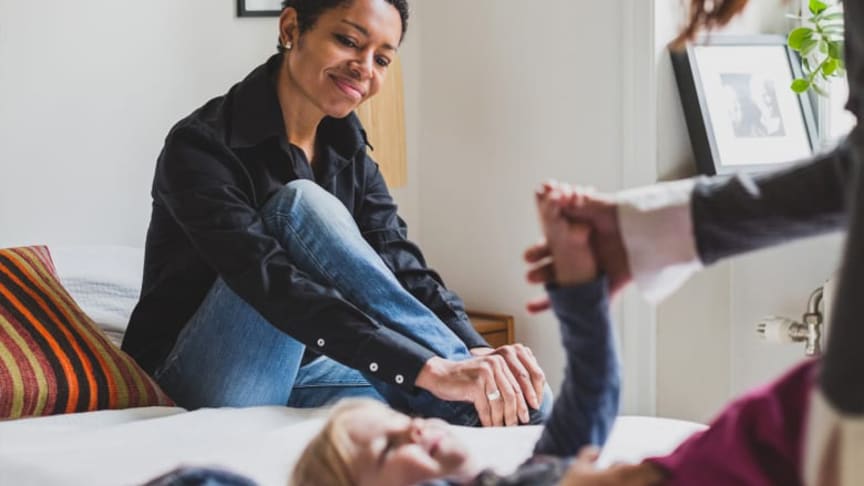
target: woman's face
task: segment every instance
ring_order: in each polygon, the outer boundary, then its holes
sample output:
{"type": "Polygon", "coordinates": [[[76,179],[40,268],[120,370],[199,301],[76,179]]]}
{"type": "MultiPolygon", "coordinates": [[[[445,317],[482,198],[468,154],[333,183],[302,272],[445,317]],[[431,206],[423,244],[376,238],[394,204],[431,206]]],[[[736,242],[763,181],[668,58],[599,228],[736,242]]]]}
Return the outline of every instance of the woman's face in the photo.
{"type": "Polygon", "coordinates": [[[314,25],[300,37],[296,13],[293,9],[285,9],[280,20],[280,41],[284,44],[289,41],[293,48],[285,54],[284,66],[287,82],[292,84],[302,96],[325,115],[337,118],[346,116],[365,100],[377,94],[385,78],[389,64],[393,61],[402,33],[401,18],[396,8],[384,0],[355,0],[344,6],[333,8],[322,13],[314,25]]]}
{"type": "Polygon", "coordinates": [[[434,478],[453,477],[461,478],[472,473],[466,447],[451,433],[449,426],[441,420],[411,418],[382,406],[373,404],[345,412],[344,421],[353,452],[349,462],[360,485],[395,486],[406,486],[434,478]]]}

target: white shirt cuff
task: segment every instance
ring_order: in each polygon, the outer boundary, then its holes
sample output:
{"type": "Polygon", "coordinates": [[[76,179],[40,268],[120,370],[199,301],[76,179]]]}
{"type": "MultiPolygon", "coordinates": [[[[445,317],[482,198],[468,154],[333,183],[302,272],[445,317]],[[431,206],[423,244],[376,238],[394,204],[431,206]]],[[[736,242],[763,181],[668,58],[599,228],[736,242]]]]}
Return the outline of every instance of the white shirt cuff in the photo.
{"type": "Polygon", "coordinates": [[[689,277],[703,266],[698,256],[693,229],[690,200],[695,180],[689,179],[623,191],[617,194],[619,224],[634,281],[645,298],[652,302],[658,302],[680,287],[689,277]]]}

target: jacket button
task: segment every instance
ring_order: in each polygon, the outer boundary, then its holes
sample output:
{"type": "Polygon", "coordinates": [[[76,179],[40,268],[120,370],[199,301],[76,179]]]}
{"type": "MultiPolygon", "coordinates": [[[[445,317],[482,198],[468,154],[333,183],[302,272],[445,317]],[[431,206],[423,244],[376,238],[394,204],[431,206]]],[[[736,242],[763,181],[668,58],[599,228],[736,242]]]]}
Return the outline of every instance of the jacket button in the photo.
{"type": "Polygon", "coordinates": [[[319,347],[324,347],[325,345],[325,340],[320,338],[317,341],[318,348],[319,347]]]}
{"type": "Polygon", "coordinates": [[[404,378],[401,374],[397,374],[395,377],[395,381],[397,384],[401,384],[404,382],[404,378]]]}
{"type": "Polygon", "coordinates": [[[374,362],[369,365],[369,367],[370,371],[374,372],[378,371],[378,364],[374,362]]]}

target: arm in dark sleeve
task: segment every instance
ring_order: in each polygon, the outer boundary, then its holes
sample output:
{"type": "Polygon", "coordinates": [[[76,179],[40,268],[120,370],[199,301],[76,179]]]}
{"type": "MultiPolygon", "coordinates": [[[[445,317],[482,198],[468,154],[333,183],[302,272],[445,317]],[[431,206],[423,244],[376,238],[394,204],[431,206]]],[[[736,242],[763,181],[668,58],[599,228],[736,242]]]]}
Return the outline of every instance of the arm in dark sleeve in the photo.
{"type": "Polygon", "coordinates": [[[462,300],[453,292],[447,289],[439,275],[427,266],[419,247],[407,239],[407,226],[397,213],[397,207],[388,190],[377,164],[367,156],[366,160],[365,183],[363,198],[363,206],[358,217],[358,222],[364,237],[381,257],[405,289],[431,310],[470,348],[489,346],[486,342],[472,326],[465,312],[462,300]]]}
{"type": "MultiPolygon", "coordinates": [[[[833,302],[825,303],[831,307],[827,344],[822,360],[822,367],[819,379],[821,388],[829,404],[837,411],[848,416],[864,417],[864,389],[861,379],[864,368],[864,354],[861,349],[864,344],[864,300],[861,295],[864,288],[864,169],[859,165],[852,181],[854,189],[851,193],[849,226],[844,252],[837,279],[837,288],[833,302]]],[[[864,157],[863,143],[855,145],[855,158],[864,157]]],[[[859,139],[864,139],[864,135],[859,135],[859,139]]],[[[855,130],[861,134],[864,130],[855,130]]]]}
{"type": "Polygon", "coordinates": [[[699,254],[703,262],[711,263],[727,256],[784,242],[792,238],[820,234],[850,225],[832,314],[831,331],[823,360],[821,387],[832,405],[846,414],[864,414],[864,388],[848,385],[860,382],[860,374],[864,366],[864,355],[860,351],[864,336],[861,320],[864,310],[860,294],[864,281],[864,229],[862,223],[864,215],[861,158],[864,153],[864,131],[859,124],[839,148],[809,163],[778,173],[751,179],[743,177],[720,183],[697,185],[694,190],[692,204],[694,230],[699,254]]]}
{"type": "Polygon", "coordinates": [[[729,256],[778,244],[796,238],[821,234],[842,229],[846,222],[846,210],[853,162],[851,142],[846,141],[833,151],[812,161],[777,172],[756,176],[740,175],[730,178],[701,179],[694,188],[691,201],[693,228],[698,254],[703,263],[710,264],[729,256]]]}
{"type": "Polygon", "coordinates": [[[609,316],[607,283],[604,277],[579,286],[565,287],[547,286],[553,309],[560,322],[561,336],[567,359],[564,382],[554,404],[552,412],[533,453],[563,457],[575,456],[584,445],[604,445],[617,414],[620,391],[619,365],[609,316]]]}
{"type": "Polygon", "coordinates": [[[247,182],[240,161],[203,127],[186,125],[175,129],[168,139],[157,169],[154,197],[167,208],[197,250],[233,290],[276,327],[315,350],[353,368],[367,369],[369,361],[374,359],[382,370],[393,370],[405,376],[403,388],[410,390],[421,368],[434,353],[416,342],[375,322],[341,296],[338,291],[313,280],[294,265],[278,240],[266,232],[258,210],[241,187],[247,182]],[[326,348],[317,346],[318,339],[324,339],[326,348]]]}

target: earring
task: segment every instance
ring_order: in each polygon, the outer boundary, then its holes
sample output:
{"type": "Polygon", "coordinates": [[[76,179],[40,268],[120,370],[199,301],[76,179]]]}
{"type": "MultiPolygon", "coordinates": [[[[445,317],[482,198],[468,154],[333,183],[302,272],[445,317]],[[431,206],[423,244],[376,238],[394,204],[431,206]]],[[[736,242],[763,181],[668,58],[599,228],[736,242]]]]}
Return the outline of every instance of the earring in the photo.
{"type": "Polygon", "coordinates": [[[286,51],[288,51],[292,50],[293,46],[293,45],[290,41],[286,41],[284,45],[283,46],[286,51]]]}

